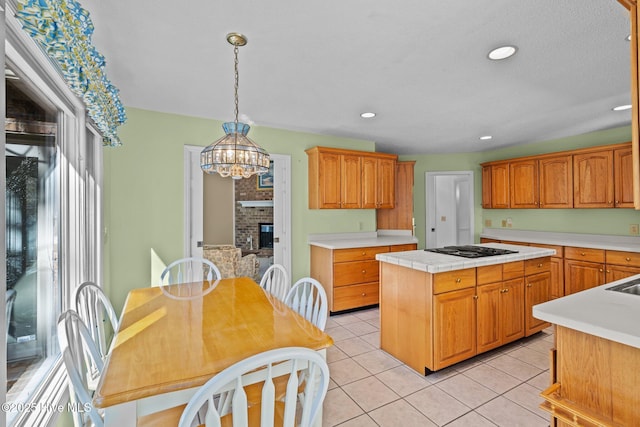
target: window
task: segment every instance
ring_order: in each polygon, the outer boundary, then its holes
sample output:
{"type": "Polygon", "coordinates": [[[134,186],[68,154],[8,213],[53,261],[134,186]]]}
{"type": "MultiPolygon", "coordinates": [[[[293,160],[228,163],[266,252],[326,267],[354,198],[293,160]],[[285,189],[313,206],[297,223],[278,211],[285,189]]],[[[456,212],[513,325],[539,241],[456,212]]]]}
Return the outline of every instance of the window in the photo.
{"type": "Polygon", "coordinates": [[[102,240],[100,231],[102,226],[102,138],[92,123],[87,123],[84,105],[66,86],[48,59],[12,19],[12,11],[6,12],[5,65],[5,146],[0,145],[5,171],[1,186],[5,198],[3,235],[5,244],[2,250],[6,260],[6,300],[7,330],[5,335],[7,376],[3,402],[14,403],[15,410],[6,413],[6,426],[42,426],[50,424],[59,413],[43,409],[42,403],[53,405],[65,404],[66,386],[64,367],[61,362],[56,333],[57,318],[62,311],[75,306],[72,299],[75,288],[87,279],[102,284],[102,240]],[[37,402],[38,411],[18,410],[37,402]]]}

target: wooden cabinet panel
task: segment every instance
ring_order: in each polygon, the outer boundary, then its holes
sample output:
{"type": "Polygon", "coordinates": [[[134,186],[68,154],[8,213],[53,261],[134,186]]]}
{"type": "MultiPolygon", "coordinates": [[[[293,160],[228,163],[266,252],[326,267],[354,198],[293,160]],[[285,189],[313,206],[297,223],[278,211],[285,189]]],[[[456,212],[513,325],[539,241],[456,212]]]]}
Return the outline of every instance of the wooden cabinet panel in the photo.
{"type": "MultiPolygon", "coordinates": [[[[336,154],[327,153],[319,156],[318,163],[319,161],[318,173],[319,177],[317,185],[319,189],[319,200],[314,201],[316,205],[326,208],[341,208],[341,156],[336,154]]],[[[310,196],[310,208],[312,208],[311,203],[312,200],[310,196]]]]}
{"type": "Polygon", "coordinates": [[[565,295],[569,295],[580,291],[598,286],[605,283],[605,279],[604,264],[591,262],[579,261],[571,259],[565,259],[564,264],[565,295]]]}
{"type": "Polygon", "coordinates": [[[377,230],[409,230],[413,231],[413,197],[414,175],[414,167],[415,161],[408,161],[406,162],[396,162],[395,192],[395,207],[391,209],[379,209],[376,211],[377,219],[377,230]]]}
{"type": "Polygon", "coordinates": [[[635,275],[640,274],[640,267],[629,267],[614,265],[606,265],[605,283],[623,279],[635,275]]]}
{"type": "Polygon", "coordinates": [[[633,164],[632,151],[631,146],[627,148],[614,150],[614,177],[615,205],[616,208],[634,208],[633,192],[634,190],[633,181],[633,164]]]}
{"type": "Polygon", "coordinates": [[[571,259],[575,260],[601,263],[605,263],[605,250],[601,249],[592,248],[588,248],[572,247],[567,246],[564,250],[564,255],[565,259],[571,259]]]}
{"type": "Polygon", "coordinates": [[[574,208],[602,208],[613,207],[614,194],[613,151],[609,149],[585,153],[577,154],[573,156],[574,180],[574,208]]]}
{"type": "Polygon", "coordinates": [[[476,311],[475,288],[470,288],[457,291],[449,292],[434,296],[434,369],[437,370],[474,356],[476,352],[476,311]]]}
{"type": "Polygon", "coordinates": [[[336,263],[334,266],[334,287],[350,285],[361,283],[374,282],[378,282],[378,270],[379,268],[378,261],[373,260],[371,261],[359,261],[340,263],[336,263]]]}
{"type": "Polygon", "coordinates": [[[476,268],[476,283],[479,287],[479,285],[501,282],[503,278],[503,264],[494,264],[496,265],[481,266],[476,268]]]}
{"type": "Polygon", "coordinates": [[[389,247],[391,253],[392,252],[399,252],[416,250],[417,248],[417,243],[413,243],[415,244],[409,244],[393,245],[389,247]]]}
{"type": "Polygon", "coordinates": [[[314,147],[307,150],[308,160],[308,183],[309,209],[330,209],[393,208],[395,204],[395,164],[398,156],[389,154],[364,152],[334,148],[320,147],[314,147]]]}
{"type": "Polygon", "coordinates": [[[544,257],[540,258],[525,260],[525,275],[527,276],[541,272],[549,271],[550,265],[550,257],[544,257]]]}
{"type": "Polygon", "coordinates": [[[501,309],[502,343],[505,344],[521,338],[525,335],[525,309],[524,278],[519,278],[503,282],[502,286],[503,290],[501,294],[501,309]]]}
{"type": "Polygon", "coordinates": [[[552,299],[561,297],[565,295],[564,284],[564,266],[563,259],[559,257],[552,257],[550,261],[551,284],[550,295],[552,299]]]}
{"type": "Polygon", "coordinates": [[[539,159],[539,194],[540,208],[573,208],[573,168],[572,155],[562,155],[562,156],[543,158],[539,159]]]}
{"type": "Polygon", "coordinates": [[[362,207],[365,208],[374,209],[378,207],[378,192],[377,188],[378,184],[378,174],[377,159],[373,157],[362,157],[362,207]]]}
{"type": "Polygon", "coordinates": [[[605,258],[607,265],[612,264],[623,266],[640,267],[640,253],[633,252],[606,250],[605,258]]]}
{"type": "Polygon", "coordinates": [[[551,277],[550,272],[546,272],[533,275],[525,278],[526,285],[525,290],[525,336],[528,336],[550,326],[550,324],[534,317],[532,313],[532,308],[534,305],[549,301],[550,299],[551,277]]]}
{"type": "Polygon", "coordinates": [[[384,159],[380,158],[377,163],[377,186],[378,190],[377,199],[377,208],[382,209],[391,209],[395,207],[395,192],[396,160],[388,159],[384,159]]]}
{"type": "Polygon", "coordinates": [[[507,280],[524,276],[524,261],[516,261],[503,264],[503,280],[507,280]]]}
{"type": "Polygon", "coordinates": [[[450,291],[472,287],[475,287],[476,283],[476,268],[469,268],[467,269],[450,271],[434,274],[434,280],[433,290],[434,294],[437,294],[450,291]]]}
{"type": "Polygon", "coordinates": [[[333,311],[340,311],[356,307],[362,307],[377,304],[379,300],[379,288],[378,281],[374,283],[364,284],[340,287],[334,290],[333,307],[333,311]]]}
{"type": "Polygon", "coordinates": [[[538,161],[534,159],[529,160],[513,161],[509,163],[509,181],[510,189],[509,194],[510,208],[539,208],[538,175],[538,161]]]}
{"type": "Polygon", "coordinates": [[[502,163],[492,164],[491,169],[491,208],[509,208],[509,166],[508,162],[502,163]]]}
{"type": "Polygon", "coordinates": [[[333,262],[337,263],[354,261],[375,260],[375,256],[380,253],[384,253],[389,252],[389,246],[375,246],[373,247],[365,247],[357,248],[339,249],[333,250],[333,262]]]}
{"type": "Polygon", "coordinates": [[[498,282],[477,287],[477,352],[480,353],[502,346],[500,302],[503,288],[502,282],[498,282]]]}
{"type": "Polygon", "coordinates": [[[492,188],[491,173],[492,175],[491,166],[490,165],[482,166],[482,209],[488,209],[492,208],[491,198],[492,188]]]}
{"type": "Polygon", "coordinates": [[[340,155],[341,163],[340,175],[341,191],[341,208],[351,208],[351,209],[363,207],[361,175],[361,157],[356,155],[340,155]]]}

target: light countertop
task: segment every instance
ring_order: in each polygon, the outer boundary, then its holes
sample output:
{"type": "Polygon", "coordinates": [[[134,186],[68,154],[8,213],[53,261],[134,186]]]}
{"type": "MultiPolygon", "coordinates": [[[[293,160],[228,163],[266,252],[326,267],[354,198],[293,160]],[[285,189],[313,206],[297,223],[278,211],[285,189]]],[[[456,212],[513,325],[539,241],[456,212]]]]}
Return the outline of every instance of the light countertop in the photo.
{"type": "Polygon", "coordinates": [[[537,318],[558,325],[599,337],[634,347],[640,348],[640,296],[606,290],[614,285],[640,278],[640,274],[550,301],[533,307],[533,315],[537,318]]]}
{"type": "Polygon", "coordinates": [[[554,255],[556,250],[550,249],[506,244],[488,243],[474,246],[482,246],[513,250],[519,252],[512,254],[475,258],[466,258],[420,250],[377,254],[375,258],[379,261],[398,265],[413,269],[430,273],[436,273],[510,262],[537,258],[554,255]]]}
{"type": "Polygon", "coordinates": [[[417,238],[412,235],[410,231],[400,230],[379,230],[375,232],[334,233],[320,234],[309,234],[307,242],[310,245],[321,247],[328,249],[340,249],[370,247],[396,245],[418,243],[417,238]]]}
{"type": "Polygon", "coordinates": [[[484,228],[480,237],[502,240],[519,241],[530,243],[552,244],[555,245],[603,249],[634,252],[640,252],[640,237],[636,236],[621,236],[611,235],[570,233],[504,229],[484,228]]]}

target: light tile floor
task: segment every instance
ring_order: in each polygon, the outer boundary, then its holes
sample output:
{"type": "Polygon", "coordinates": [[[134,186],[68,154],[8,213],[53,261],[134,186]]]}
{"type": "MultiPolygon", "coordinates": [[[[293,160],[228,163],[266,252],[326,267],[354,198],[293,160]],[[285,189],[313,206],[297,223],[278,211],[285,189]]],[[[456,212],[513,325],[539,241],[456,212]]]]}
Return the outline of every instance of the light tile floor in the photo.
{"type": "Polygon", "coordinates": [[[385,427],[426,427],[430,426],[471,427],[496,426],[548,427],[550,417],[537,407],[542,400],[538,395],[549,384],[548,351],[553,345],[552,328],[426,376],[422,376],[379,348],[379,308],[374,308],[345,314],[330,316],[325,331],[334,338],[335,345],[328,349],[327,355],[331,376],[330,386],[324,403],[323,426],[360,427],[380,426],[385,427]]]}

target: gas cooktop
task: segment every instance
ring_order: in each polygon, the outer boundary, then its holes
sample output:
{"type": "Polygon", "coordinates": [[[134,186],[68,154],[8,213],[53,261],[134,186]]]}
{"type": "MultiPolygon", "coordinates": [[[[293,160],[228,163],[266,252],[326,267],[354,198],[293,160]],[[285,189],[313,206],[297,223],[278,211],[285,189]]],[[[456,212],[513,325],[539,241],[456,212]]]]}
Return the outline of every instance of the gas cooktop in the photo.
{"type": "Polygon", "coordinates": [[[462,257],[469,258],[475,258],[493,256],[517,253],[519,252],[517,251],[489,247],[466,245],[464,246],[446,246],[442,248],[426,249],[424,250],[427,251],[462,257]]]}

